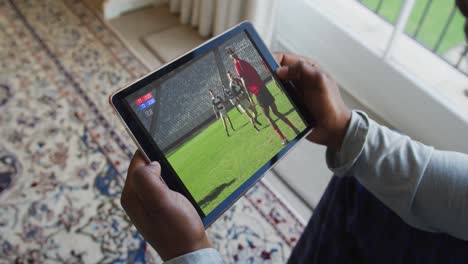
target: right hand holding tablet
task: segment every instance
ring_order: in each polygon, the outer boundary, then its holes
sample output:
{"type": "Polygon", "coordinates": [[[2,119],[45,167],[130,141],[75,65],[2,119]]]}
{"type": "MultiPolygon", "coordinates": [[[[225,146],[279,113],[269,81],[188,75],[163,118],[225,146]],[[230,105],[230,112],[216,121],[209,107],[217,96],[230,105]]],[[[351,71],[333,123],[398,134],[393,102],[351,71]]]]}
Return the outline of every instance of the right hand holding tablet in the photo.
{"type": "Polygon", "coordinates": [[[276,73],[282,81],[292,81],[297,90],[293,91],[299,94],[295,98],[301,98],[306,109],[314,119],[316,125],[314,129],[307,138],[311,141],[320,144],[325,145],[334,150],[339,150],[346,132],[351,116],[351,112],[342,99],[338,88],[335,82],[312,60],[308,58],[286,53],[275,53],[274,55],[280,66],[276,73]]]}

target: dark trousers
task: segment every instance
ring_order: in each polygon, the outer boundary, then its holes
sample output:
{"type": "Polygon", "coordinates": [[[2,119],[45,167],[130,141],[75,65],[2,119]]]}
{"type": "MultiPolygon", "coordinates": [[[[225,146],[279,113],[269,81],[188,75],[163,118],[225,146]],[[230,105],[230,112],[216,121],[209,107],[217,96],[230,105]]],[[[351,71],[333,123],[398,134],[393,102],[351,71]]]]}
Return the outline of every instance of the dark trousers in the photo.
{"type": "Polygon", "coordinates": [[[468,242],[456,239],[448,235],[425,232],[409,226],[365,189],[354,177],[333,177],[289,259],[288,263],[411,263],[468,263],[468,242]]]}

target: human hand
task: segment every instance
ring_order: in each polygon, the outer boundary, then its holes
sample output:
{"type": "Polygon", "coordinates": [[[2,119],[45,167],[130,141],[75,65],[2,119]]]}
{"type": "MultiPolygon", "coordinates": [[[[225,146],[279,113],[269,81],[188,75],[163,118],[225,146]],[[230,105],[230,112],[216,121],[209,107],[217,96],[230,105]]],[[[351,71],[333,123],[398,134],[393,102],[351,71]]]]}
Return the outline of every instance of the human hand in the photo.
{"type": "Polygon", "coordinates": [[[282,81],[292,81],[295,87],[293,91],[295,97],[306,109],[312,118],[316,125],[312,132],[306,137],[311,141],[320,144],[325,145],[334,150],[339,150],[341,145],[351,118],[351,112],[342,99],[338,88],[335,82],[311,59],[292,54],[282,53],[274,53],[275,58],[281,67],[275,72],[282,81]]]}
{"type": "Polygon", "coordinates": [[[158,253],[164,261],[166,261],[175,257],[201,249],[212,247],[206,235],[205,230],[200,218],[192,204],[181,194],[170,190],[160,178],[161,167],[158,162],[147,163],[141,153],[138,150],[134,155],[128,169],[128,172],[121,198],[121,204],[135,226],[144,238],[158,253]]]}

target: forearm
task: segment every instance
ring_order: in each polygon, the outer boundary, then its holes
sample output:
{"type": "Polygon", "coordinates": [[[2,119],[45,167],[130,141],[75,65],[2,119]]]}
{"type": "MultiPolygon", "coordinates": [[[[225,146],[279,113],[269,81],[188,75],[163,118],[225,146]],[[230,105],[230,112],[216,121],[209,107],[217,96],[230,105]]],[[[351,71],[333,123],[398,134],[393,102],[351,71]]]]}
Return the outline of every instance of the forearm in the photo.
{"type": "Polygon", "coordinates": [[[437,231],[449,234],[453,236],[468,241],[468,155],[454,152],[442,151],[434,150],[433,154],[420,184],[413,203],[413,213],[430,228],[437,231]]]}
{"type": "Polygon", "coordinates": [[[436,151],[433,148],[412,140],[408,137],[397,133],[368,119],[366,115],[353,112],[352,119],[346,135],[340,152],[327,151],[327,161],[331,169],[338,175],[348,174],[353,176],[380,200],[411,225],[428,231],[441,231],[455,235],[449,230],[451,225],[457,222],[463,216],[466,224],[468,218],[459,211],[468,212],[468,203],[453,203],[452,199],[468,200],[468,189],[459,183],[461,181],[467,185],[468,157],[464,154],[436,151]],[[428,219],[435,212],[446,212],[438,222],[434,222],[428,219]],[[450,195],[442,190],[439,186],[452,187],[450,195]],[[439,200],[439,203],[431,203],[429,197],[439,200]],[[456,155],[458,159],[441,157],[450,157],[456,155]],[[434,188],[439,188],[438,192],[434,194],[434,188]],[[458,188],[453,188],[456,181],[458,188]]]}
{"type": "Polygon", "coordinates": [[[328,150],[329,164],[337,175],[349,174],[355,177],[370,191],[389,207],[400,215],[408,216],[412,201],[424,172],[432,154],[433,148],[426,146],[376,123],[365,115],[353,112],[350,126],[343,141],[341,152],[334,155],[328,150]]]}

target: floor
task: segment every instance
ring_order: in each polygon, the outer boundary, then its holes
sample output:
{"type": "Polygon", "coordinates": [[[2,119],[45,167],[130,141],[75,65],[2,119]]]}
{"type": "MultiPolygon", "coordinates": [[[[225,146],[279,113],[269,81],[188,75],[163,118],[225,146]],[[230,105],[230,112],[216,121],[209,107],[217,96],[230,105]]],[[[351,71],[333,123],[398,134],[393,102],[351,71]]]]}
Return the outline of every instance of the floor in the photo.
{"type": "MultiPolygon", "coordinates": [[[[195,47],[205,40],[198,36],[197,31],[188,26],[180,24],[177,16],[170,13],[167,6],[160,6],[146,8],[128,13],[108,21],[109,24],[115,31],[149,68],[154,69],[158,68],[167,62],[195,47]]],[[[332,173],[327,167],[325,161],[325,152],[326,148],[303,140],[282,160],[270,171],[266,175],[264,179],[270,187],[276,190],[299,216],[305,222],[311,215],[331,177],[332,173]]],[[[343,92],[344,101],[352,108],[365,110],[359,102],[343,92]]]]}

